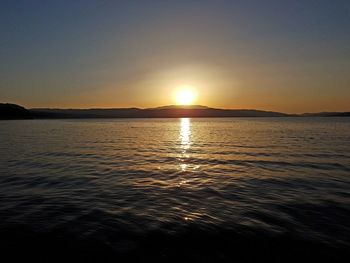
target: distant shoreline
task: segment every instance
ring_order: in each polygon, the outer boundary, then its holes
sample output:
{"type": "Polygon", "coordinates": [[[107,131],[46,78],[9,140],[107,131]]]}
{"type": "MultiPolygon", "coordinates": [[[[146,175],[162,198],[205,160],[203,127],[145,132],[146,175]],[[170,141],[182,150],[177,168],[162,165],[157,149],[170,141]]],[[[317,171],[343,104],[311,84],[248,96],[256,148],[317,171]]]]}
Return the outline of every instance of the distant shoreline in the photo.
{"type": "Polygon", "coordinates": [[[155,108],[139,109],[141,108],[123,108],[101,109],[51,109],[45,108],[27,109],[19,105],[6,103],[0,103],[0,120],[23,119],[95,119],[118,118],[182,118],[186,117],[193,118],[217,118],[240,117],[350,117],[350,112],[325,112],[315,113],[293,114],[288,114],[279,112],[249,109],[217,109],[199,105],[183,106],[174,106],[174,105],[155,108]]]}

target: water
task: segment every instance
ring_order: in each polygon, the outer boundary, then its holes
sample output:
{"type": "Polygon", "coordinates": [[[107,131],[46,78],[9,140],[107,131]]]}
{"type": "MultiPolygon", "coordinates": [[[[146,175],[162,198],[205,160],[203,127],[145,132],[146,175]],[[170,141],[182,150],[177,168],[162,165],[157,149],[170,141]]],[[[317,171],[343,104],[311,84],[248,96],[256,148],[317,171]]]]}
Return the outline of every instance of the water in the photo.
{"type": "Polygon", "coordinates": [[[293,261],[302,258],[311,260],[341,262],[349,258],[350,238],[350,118],[264,118],[180,119],[59,120],[1,121],[0,126],[0,245],[14,257],[20,252],[39,260],[70,259],[97,262],[148,258],[154,261],[230,262],[293,261]]]}

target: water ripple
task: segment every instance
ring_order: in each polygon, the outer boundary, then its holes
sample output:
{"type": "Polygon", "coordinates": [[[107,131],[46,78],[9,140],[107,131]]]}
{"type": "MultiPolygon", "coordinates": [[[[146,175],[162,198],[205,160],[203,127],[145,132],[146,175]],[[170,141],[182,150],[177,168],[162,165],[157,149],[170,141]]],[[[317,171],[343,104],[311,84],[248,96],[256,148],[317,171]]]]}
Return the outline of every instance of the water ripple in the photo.
{"type": "Polygon", "coordinates": [[[233,244],[243,250],[248,247],[252,239],[263,247],[265,243],[280,246],[281,251],[287,251],[288,244],[301,249],[303,242],[316,243],[328,249],[350,247],[350,235],[350,124],[348,120],[317,119],[310,121],[302,119],[192,119],[127,120],[14,121],[0,123],[0,234],[10,240],[16,236],[34,236],[45,242],[38,241],[43,247],[47,240],[40,235],[58,236],[70,244],[68,240],[75,240],[94,251],[98,248],[107,253],[132,254],[136,249],[141,256],[149,246],[158,246],[164,255],[176,257],[176,253],[170,249],[178,239],[193,247],[193,242],[203,247],[210,243],[213,249],[207,257],[229,255],[232,248],[226,244],[233,244]],[[336,130],[331,124],[337,120],[336,130]]]}

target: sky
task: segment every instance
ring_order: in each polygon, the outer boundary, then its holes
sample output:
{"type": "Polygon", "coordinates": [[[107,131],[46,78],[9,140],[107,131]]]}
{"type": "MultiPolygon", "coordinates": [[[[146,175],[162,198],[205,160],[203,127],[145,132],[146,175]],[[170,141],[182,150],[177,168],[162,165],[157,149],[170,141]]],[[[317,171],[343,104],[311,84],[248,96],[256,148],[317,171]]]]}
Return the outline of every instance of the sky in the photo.
{"type": "Polygon", "coordinates": [[[178,0],[135,0],[119,1],[59,0],[0,0],[0,102],[17,103],[29,108],[40,107],[64,108],[152,107],[175,104],[175,90],[184,85],[190,86],[196,91],[197,97],[195,103],[212,107],[274,110],[291,113],[329,111],[350,111],[350,1],[346,0],[178,0]]]}

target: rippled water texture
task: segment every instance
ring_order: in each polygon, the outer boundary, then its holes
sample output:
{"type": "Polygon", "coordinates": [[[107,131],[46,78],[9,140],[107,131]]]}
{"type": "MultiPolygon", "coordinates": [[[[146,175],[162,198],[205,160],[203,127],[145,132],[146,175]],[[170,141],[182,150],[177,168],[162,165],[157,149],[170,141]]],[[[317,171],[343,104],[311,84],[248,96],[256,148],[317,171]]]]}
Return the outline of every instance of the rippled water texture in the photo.
{"type": "Polygon", "coordinates": [[[89,120],[52,120],[0,121],[0,224],[1,244],[11,251],[27,250],[35,256],[43,254],[40,247],[57,254],[72,253],[79,259],[111,259],[141,255],[158,260],[224,261],[233,262],[259,261],[259,257],[278,261],[283,255],[284,261],[301,256],[313,258],[316,254],[331,261],[343,261],[350,246],[350,118],[267,118],[186,119],[89,120]]]}

